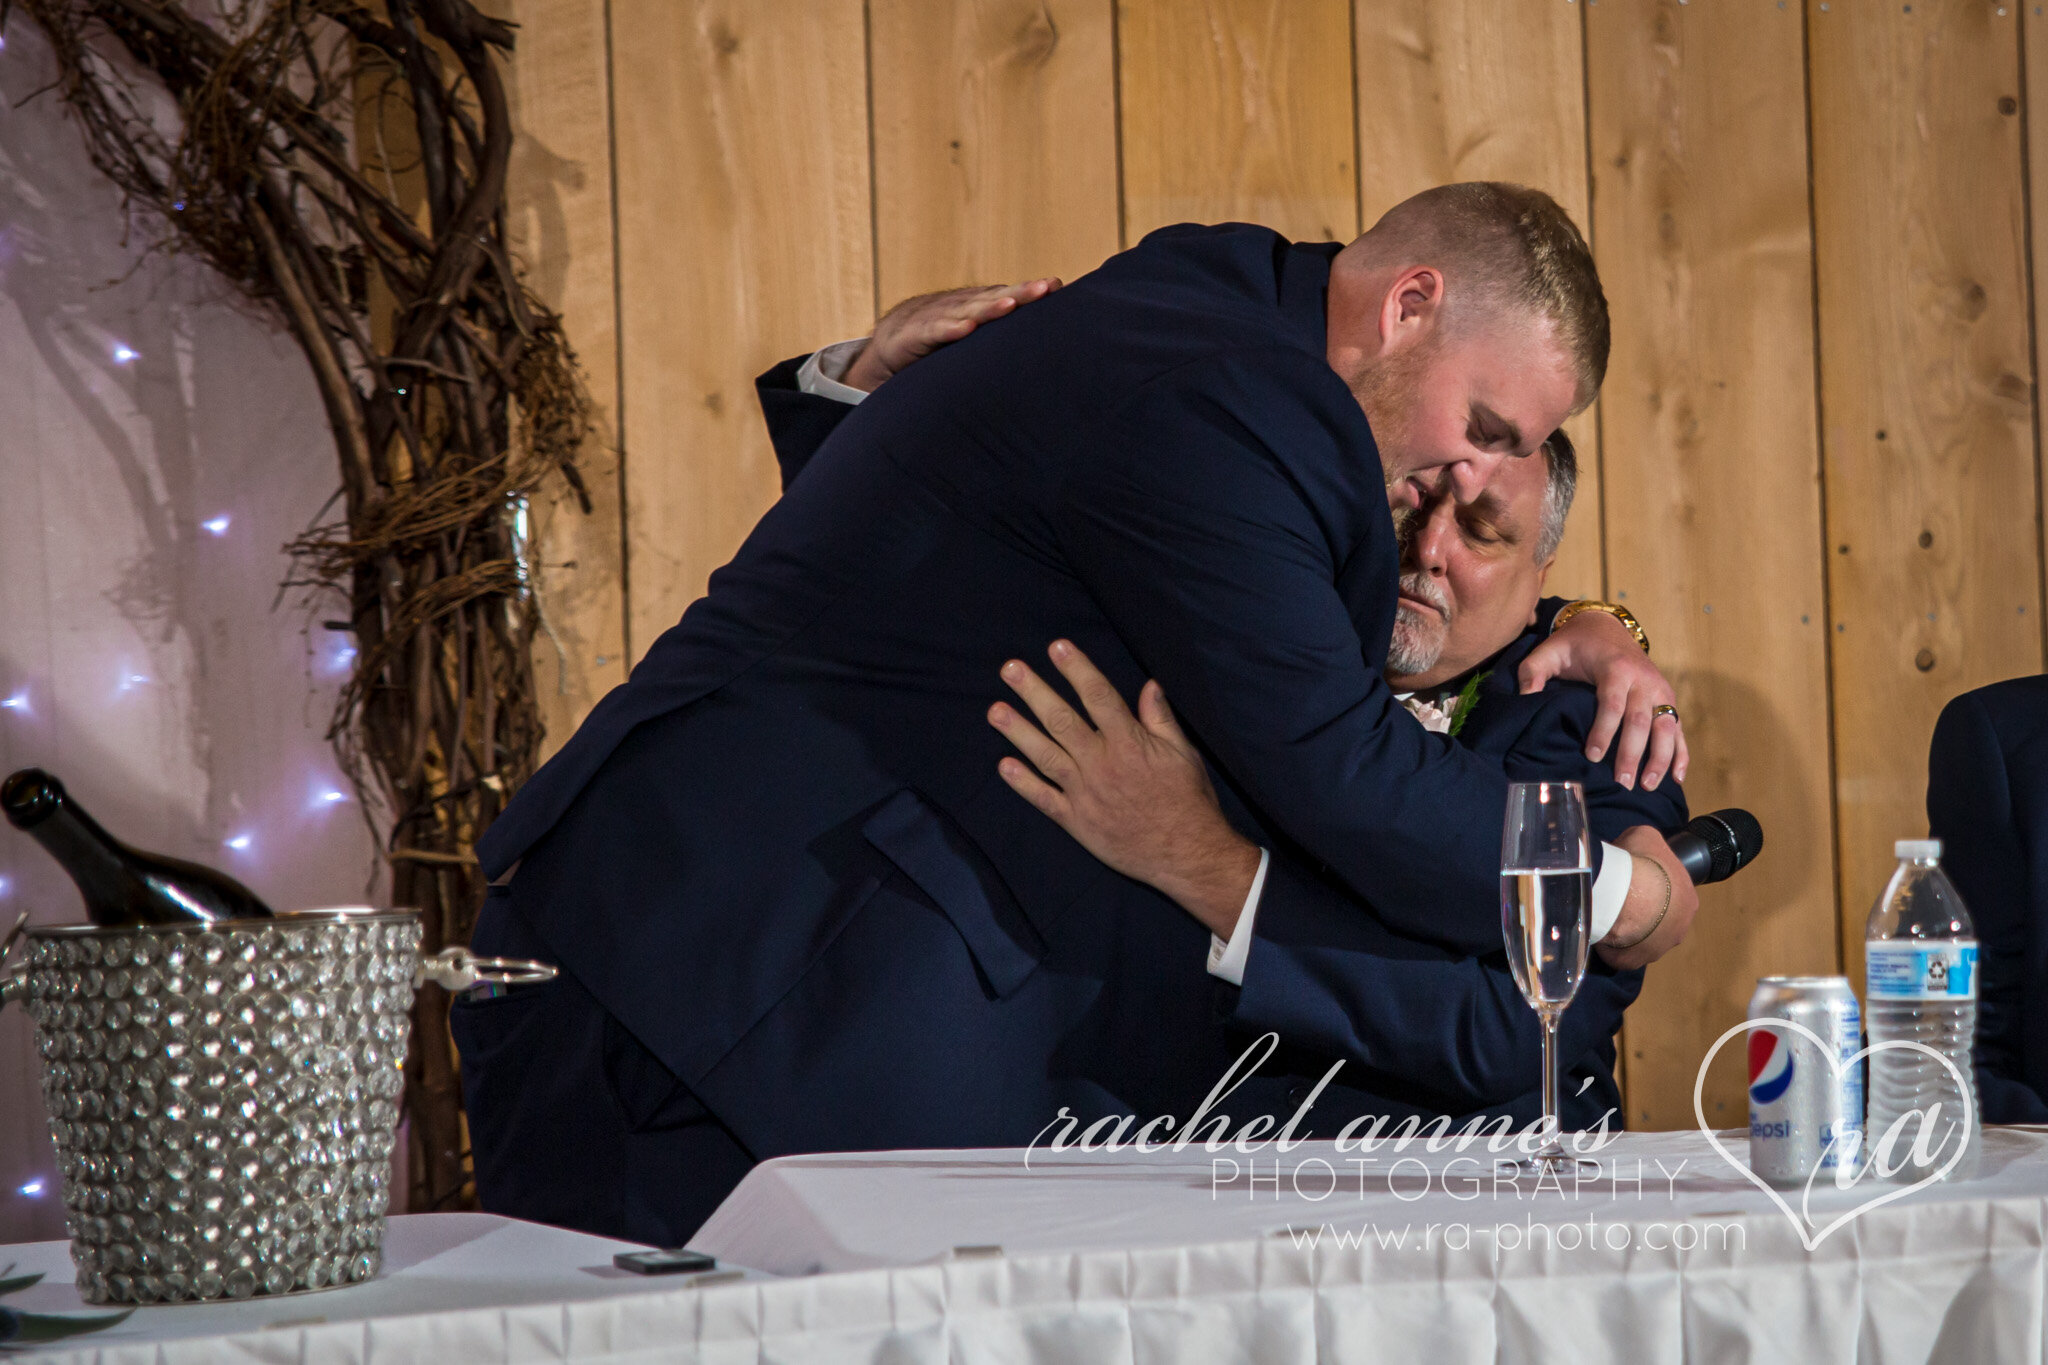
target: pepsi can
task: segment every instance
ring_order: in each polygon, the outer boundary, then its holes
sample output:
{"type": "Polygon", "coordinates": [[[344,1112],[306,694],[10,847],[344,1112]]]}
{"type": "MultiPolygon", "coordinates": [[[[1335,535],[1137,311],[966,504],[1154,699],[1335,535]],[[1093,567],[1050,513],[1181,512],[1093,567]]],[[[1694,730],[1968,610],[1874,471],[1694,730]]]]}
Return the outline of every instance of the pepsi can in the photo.
{"type": "Polygon", "coordinates": [[[1829,1176],[1860,1153],[1864,1119],[1864,1087],[1860,1059],[1862,1024],[1858,1003],[1846,977],[1762,977],[1749,1004],[1749,1020],[1779,1020],[1802,1026],[1820,1039],[1820,1048],[1796,1029],[1755,1028],[1748,1034],[1748,1059],[1751,1169],[1763,1182],[1781,1186],[1803,1186],[1816,1171],[1829,1176]]]}

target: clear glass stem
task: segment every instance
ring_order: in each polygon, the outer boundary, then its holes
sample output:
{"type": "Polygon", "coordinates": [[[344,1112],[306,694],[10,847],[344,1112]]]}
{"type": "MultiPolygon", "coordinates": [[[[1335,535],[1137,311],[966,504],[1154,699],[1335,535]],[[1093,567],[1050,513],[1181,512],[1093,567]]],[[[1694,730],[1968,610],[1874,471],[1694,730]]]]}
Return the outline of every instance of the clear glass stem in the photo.
{"type": "Polygon", "coordinates": [[[1559,1019],[1556,1011],[1544,1010],[1541,1017],[1543,1025],[1542,1084],[1543,1119],[1546,1135],[1542,1150],[1545,1155],[1561,1153],[1560,1082],[1558,1059],[1558,1037],[1559,1019]]]}

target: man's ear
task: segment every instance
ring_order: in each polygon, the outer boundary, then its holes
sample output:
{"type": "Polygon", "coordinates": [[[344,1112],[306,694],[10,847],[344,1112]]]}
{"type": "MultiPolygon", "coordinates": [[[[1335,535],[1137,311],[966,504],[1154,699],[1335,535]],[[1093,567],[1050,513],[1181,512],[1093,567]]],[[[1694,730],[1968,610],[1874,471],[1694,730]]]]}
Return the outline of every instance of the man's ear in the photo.
{"type": "Polygon", "coordinates": [[[1395,278],[1383,300],[1379,328],[1383,353],[1417,345],[1439,325],[1444,293],[1444,277],[1435,267],[1413,265],[1395,278]]]}

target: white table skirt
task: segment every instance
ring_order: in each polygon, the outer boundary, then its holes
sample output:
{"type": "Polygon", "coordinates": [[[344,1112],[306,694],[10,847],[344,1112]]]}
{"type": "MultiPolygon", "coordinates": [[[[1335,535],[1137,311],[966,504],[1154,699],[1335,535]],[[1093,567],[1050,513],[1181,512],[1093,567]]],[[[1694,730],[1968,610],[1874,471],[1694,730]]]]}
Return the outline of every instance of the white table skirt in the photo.
{"type": "MultiPolygon", "coordinates": [[[[837,1272],[760,1291],[765,1304],[803,1284],[819,1287],[806,1321],[888,1320],[926,1348],[904,1359],[1116,1361],[1365,1360],[1627,1362],[2044,1361],[2043,1300],[2048,1284],[2048,1134],[2000,1128],[1987,1133],[1980,1178],[1921,1189],[1855,1216],[1808,1250],[1791,1219],[1696,1132],[1625,1135],[1597,1155],[1603,1175],[1573,1189],[1494,1188],[1483,1152],[1337,1151],[1327,1142],[1256,1154],[1260,1183],[1231,1180],[1208,1153],[1037,1153],[1027,1174],[1018,1152],[895,1153],[788,1158],[755,1169],[692,1244],[772,1273],[837,1272]],[[943,1325],[924,1322],[936,1301],[947,1308],[943,1325]]],[[[1892,1187],[1866,1183],[1850,1191],[1817,1190],[1810,1205],[1820,1227],[1892,1187]]],[[[1743,1134],[1721,1138],[1743,1160],[1743,1134]]]]}
{"type": "MultiPolygon", "coordinates": [[[[1587,1187],[1518,1200],[1456,1197],[1405,1164],[1391,1194],[1379,1174],[1313,1201],[1327,1181],[1310,1165],[1305,1195],[1269,1186],[1214,1185],[1208,1156],[1041,1155],[1025,1174],[1019,1153],[893,1153],[783,1159],[755,1170],[696,1240],[725,1259],[794,1277],[692,1285],[626,1276],[609,1267],[618,1243],[471,1214],[393,1219],[385,1276],[368,1286],[268,1301],[143,1309],[119,1329],[18,1359],[170,1365],[192,1362],[546,1362],[1351,1361],[2045,1361],[2042,1302],[2048,1281],[2048,1136],[1993,1129],[1980,1181],[1918,1192],[1860,1215],[1808,1252],[1789,1220],[1691,1134],[1631,1135],[1600,1156],[1647,1163],[1643,1194],[1587,1187]],[[1362,1245],[1300,1244],[1314,1230],[1369,1227],[1362,1245]],[[1655,1236],[1652,1227],[1696,1229],[1697,1238],[1655,1236]],[[1654,1162],[1685,1166],[1668,1184],[1654,1162]],[[1562,1231],[1593,1228],[1594,1246],[1562,1231]]],[[[51,1282],[9,1302],[39,1310],[76,1307],[62,1243],[0,1249],[0,1261],[53,1272],[51,1282]]],[[[1305,1144],[1281,1159],[1283,1172],[1312,1157],[1355,1176],[1328,1144],[1305,1144]]],[[[1871,1189],[1816,1198],[1823,1223],[1871,1189]]],[[[1455,1154],[1420,1155],[1439,1177],[1455,1154]]]]}

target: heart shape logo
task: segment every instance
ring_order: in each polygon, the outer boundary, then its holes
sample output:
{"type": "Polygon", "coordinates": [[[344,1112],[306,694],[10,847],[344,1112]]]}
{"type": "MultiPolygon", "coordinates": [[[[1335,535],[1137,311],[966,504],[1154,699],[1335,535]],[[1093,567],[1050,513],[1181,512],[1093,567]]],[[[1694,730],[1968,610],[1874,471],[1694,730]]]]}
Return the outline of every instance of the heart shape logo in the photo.
{"type": "Polygon", "coordinates": [[[1944,1178],[1967,1154],[1975,1114],[1966,1108],[1962,1120],[1960,1142],[1947,1162],[1917,1182],[1891,1189],[1854,1207],[1817,1232],[1811,1232],[1810,1197],[1818,1168],[1808,1177],[1798,1215],[1775,1188],[1765,1182],[1723,1144],[1705,1118],[1703,1104],[1704,1084],[1712,1062],[1726,1043],[1738,1035],[1765,1028],[1798,1033],[1814,1044],[1814,1049],[1839,1079],[1844,1070],[1881,1051],[1918,1050],[1937,1060],[1955,1078],[1960,1093],[1970,1093],[1966,1079],[1951,1058],[1924,1044],[1908,1040],[1893,1040],[1864,1047],[1845,1060],[1837,1061],[1828,1045],[1813,1030],[1794,1021],[1777,1019],[1752,1019],[1727,1029],[1708,1050],[1696,1076],[1694,1104],[1700,1131],[1717,1153],[1732,1167],[1763,1192],[1786,1217],[1810,1253],[1832,1233],[1864,1213],[1944,1178]]]}

